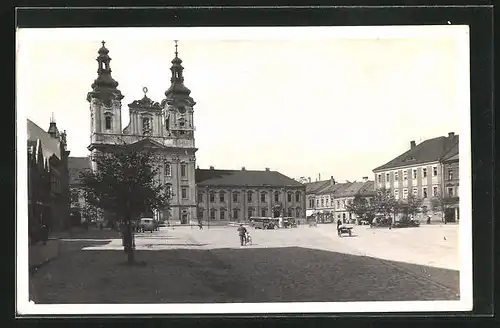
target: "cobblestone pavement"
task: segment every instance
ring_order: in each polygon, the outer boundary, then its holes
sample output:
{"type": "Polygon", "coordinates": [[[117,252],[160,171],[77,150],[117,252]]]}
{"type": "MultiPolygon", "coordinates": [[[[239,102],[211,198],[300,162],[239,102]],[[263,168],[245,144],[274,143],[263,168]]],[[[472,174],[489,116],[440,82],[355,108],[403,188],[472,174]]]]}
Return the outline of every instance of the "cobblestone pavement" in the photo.
{"type": "Polygon", "coordinates": [[[110,235],[100,241],[82,238],[63,242],[67,245],[61,257],[41,268],[32,278],[32,293],[36,303],[158,303],[213,302],[364,301],[458,300],[459,286],[458,271],[439,268],[454,265],[451,260],[456,240],[455,226],[384,230],[355,227],[356,237],[339,238],[330,224],[316,228],[300,227],[296,229],[268,230],[251,230],[253,246],[240,247],[235,227],[202,229],[184,227],[140,234],[136,238],[138,261],[145,261],[145,266],[126,266],[121,240],[110,235]],[[422,258],[434,263],[436,267],[424,266],[410,263],[409,258],[422,262],[422,258]],[[387,246],[398,251],[385,251],[385,257],[378,254],[387,246]],[[430,252],[428,257],[414,255],[420,252],[430,252]],[[406,258],[407,262],[396,262],[398,256],[406,258]],[[439,261],[439,256],[449,259],[439,261]]]}

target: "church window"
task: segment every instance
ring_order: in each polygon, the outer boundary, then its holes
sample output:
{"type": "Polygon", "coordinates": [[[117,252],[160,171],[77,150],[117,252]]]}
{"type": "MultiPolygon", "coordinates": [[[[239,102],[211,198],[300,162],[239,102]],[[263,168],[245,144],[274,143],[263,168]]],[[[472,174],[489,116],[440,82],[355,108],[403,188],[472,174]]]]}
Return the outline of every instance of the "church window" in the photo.
{"type": "Polygon", "coordinates": [[[186,164],[181,164],[181,177],[185,178],[186,176],[186,164]]]}
{"type": "Polygon", "coordinates": [[[165,166],[165,176],[167,177],[171,177],[171,165],[170,163],[166,163],[165,166]]]}
{"type": "Polygon", "coordinates": [[[187,193],[187,189],[186,187],[182,187],[181,190],[182,199],[186,199],[188,198],[187,193]]]}
{"type": "Polygon", "coordinates": [[[112,125],[111,122],[112,124],[112,120],[111,116],[106,116],[105,119],[105,128],[106,130],[110,130],[112,125]]]}
{"type": "Polygon", "coordinates": [[[150,119],[148,118],[143,118],[143,134],[150,133],[150,119]]]}

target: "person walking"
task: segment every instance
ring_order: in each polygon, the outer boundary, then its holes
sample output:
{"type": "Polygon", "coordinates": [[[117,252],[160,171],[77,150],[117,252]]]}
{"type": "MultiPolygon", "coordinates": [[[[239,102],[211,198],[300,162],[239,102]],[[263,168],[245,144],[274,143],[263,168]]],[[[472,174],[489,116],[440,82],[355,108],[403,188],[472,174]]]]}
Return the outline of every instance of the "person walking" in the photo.
{"type": "Polygon", "coordinates": [[[247,229],[242,225],[244,224],[240,224],[240,225],[237,230],[239,234],[240,240],[241,247],[242,245],[243,247],[246,243],[246,237],[247,229]]]}

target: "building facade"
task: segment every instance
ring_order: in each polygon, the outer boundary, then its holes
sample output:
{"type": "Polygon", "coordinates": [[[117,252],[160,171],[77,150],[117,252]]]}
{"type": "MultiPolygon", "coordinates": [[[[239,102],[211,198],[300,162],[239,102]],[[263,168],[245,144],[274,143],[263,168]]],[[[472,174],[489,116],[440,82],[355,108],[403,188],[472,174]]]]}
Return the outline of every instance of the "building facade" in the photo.
{"type": "MultiPolygon", "coordinates": [[[[147,97],[147,88],[143,89],[144,97],[128,105],[130,121],[126,127],[122,129],[121,109],[123,96],[111,74],[109,51],[103,41],[97,57],[98,75],[87,96],[87,100],[90,104],[91,128],[91,138],[89,148],[91,154],[112,152],[115,148],[124,145],[132,145],[140,149],[146,149],[153,154],[159,168],[158,181],[166,186],[170,199],[170,209],[154,214],[157,219],[186,224],[199,220],[238,221],[245,220],[250,216],[275,216],[275,205],[281,204],[286,214],[293,216],[305,216],[305,188],[302,184],[275,171],[217,170],[204,170],[196,169],[196,152],[194,132],[194,107],[196,103],[191,96],[191,92],[184,84],[182,60],[178,57],[177,43],[171,69],[170,86],[165,92],[165,98],[160,102],[156,102],[147,97]]],[[[77,177],[80,169],[86,169],[85,159],[75,159],[70,162],[71,169],[75,178],[72,183],[73,191],[73,207],[82,208],[85,204],[77,177]]],[[[90,162],[91,169],[96,169],[95,162],[90,162]]]]}
{"type": "Polygon", "coordinates": [[[49,126],[49,130],[45,131],[33,122],[27,119],[27,126],[28,138],[27,142],[28,150],[28,217],[30,229],[45,225],[52,231],[59,231],[64,229],[67,225],[67,221],[69,218],[69,184],[68,161],[69,152],[67,149],[66,136],[66,132],[60,133],[57,127],[56,122],[52,119],[49,126]]]}
{"type": "Polygon", "coordinates": [[[358,222],[360,218],[356,215],[348,211],[347,205],[357,196],[364,197],[369,203],[375,195],[374,182],[369,180],[366,176],[363,181],[357,182],[352,182],[338,183],[332,178],[325,183],[312,194],[312,193],[308,195],[310,202],[309,206],[314,207],[314,211],[313,214],[318,217],[320,222],[328,223],[340,220],[345,223],[350,222],[358,222]]]}
{"type": "MultiPolygon", "coordinates": [[[[458,173],[458,154],[459,136],[450,131],[448,137],[439,137],[426,140],[418,145],[413,141],[410,142],[410,149],[387,163],[373,170],[375,177],[375,188],[378,189],[384,188],[389,189],[394,193],[394,197],[398,200],[403,200],[407,199],[410,193],[419,198],[423,199],[422,207],[426,213],[430,215],[432,220],[442,220],[442,213],[436,210],[432,211],[433,205],[433,199],[436,199],[445,197],[445,179],[450,166],[445,164],[444,160],[456,156],[456,169],[458,173]]],[[[455,183],[458,187],[458,180],[451,182],[453,190],[456,190],[455,183]]]]}
{"type": "MultiPolygon", "coordinates": [[[[97,57],[98,69],[98,77],[91,86],[92,90],[87,94],[87,100],[90,104],[91,126],[91,140],[88,148],[91,152],[91,156],[97,152],[111,152],[114,147],[126,144],[148,149],[154,153],[160,171],[158,179],[167,186],[171,198],[170,203],[171,209],[157,214],[159,218],[173,218],[185,223],[196,216],[195,161],[194,115],[194,107],[196,103],[190,95],[191,91],[184,85],[182,60],[178,57],[177,44],[171,68],[170,86],[165,92],[165,98],[160,102],[155,102],[147,97],[147,88],[143,89],[144,97],[129,104],[130,123],[122,130],[122,118],[121,113],[123,94],[117,89],[118,83],[111,77],[111,72],[109,52],[103,41],[97,57]]],[[[96,169],[94,161],[92,169],[96,169]]]]}
{"type": "Polygon", "coordinates": [[[305,218],[305,186],[298,182],[278,172],[267,169],[263,171],[252,171],[244,169],[238,170],[217,170],[212,167],[208,170],[196,169],[198,218],[203,220],[218,221],[246,221],[253,216],[272,217],[286,216],[300,218],[305,218]]]}

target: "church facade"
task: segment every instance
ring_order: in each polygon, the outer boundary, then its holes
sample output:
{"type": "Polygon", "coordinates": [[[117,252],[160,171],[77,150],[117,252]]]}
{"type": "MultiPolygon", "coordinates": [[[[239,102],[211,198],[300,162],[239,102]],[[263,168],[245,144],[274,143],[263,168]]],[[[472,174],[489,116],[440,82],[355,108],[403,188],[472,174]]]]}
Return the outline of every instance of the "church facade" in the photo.
{"type": "MultiPolygon", "coordinates": [[[[302,214],[305,209],[305,188],[302,184],[275,171],[225,171],[231,176],[236,174],[240,177],[234,181],[225,179],[224,183],[230,182],[231,186],[220,186],[220,180],[213,180],[215,185],[211,186],[212,176],[196,168],[196,150],[194,132],[194,107],[196,103],[191,96],[191,92],[184,84],[182,60],[178,57],[177,42],[175,46],[175,56],[171,63],[170,87],[166,90],[164,99],[160,102],[156,102],[147,97],[147,88],[143,89],[145,97],[128,104],[130,121],[127,126],[122,127],[122,101],[124,97],[118,87],[118,82],[112,78],[109,51],[103,42],[96,59],[98,64],[97,77],[91,86],[92,90],[86,95],[90,106],[91,124],[91,139],[88,148],[92,155],[98,152],[109,152],[114,147],[125,144],[145,148],[155,153],[160,171],[159,181],[170,191],[170,209],[160,213],[154,213],[157,219],[170,220],[185,224],[198,219],[211,220],[223,220],[233,215],[223,216],[219,212],[241,213],[239,217],[243,218],[248,214],[264,213],[271,216],[271,202],[266,201],[260,206],[237,206],[221,207],[225,202],[205,202],[198,198],[210,199],[211,191],[229,187],[237,189],[249,199],[244,189],[251,187],[255,189],[265,188],[266,192],[285,190],[293,194],[293,200],[289,202],[290,206],[285,209],[291,214],[302,214]],[[258,185],[253,186],[252,181],[256,177],[259,181],[258,185]],[[293,206],[293,212],[288,210],[293,206]]],[[[90,162],[93,169],[96,163],[90,162]]]]}

